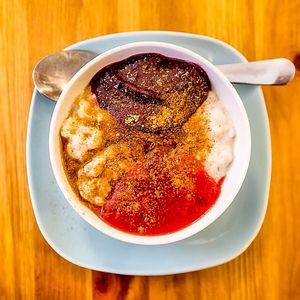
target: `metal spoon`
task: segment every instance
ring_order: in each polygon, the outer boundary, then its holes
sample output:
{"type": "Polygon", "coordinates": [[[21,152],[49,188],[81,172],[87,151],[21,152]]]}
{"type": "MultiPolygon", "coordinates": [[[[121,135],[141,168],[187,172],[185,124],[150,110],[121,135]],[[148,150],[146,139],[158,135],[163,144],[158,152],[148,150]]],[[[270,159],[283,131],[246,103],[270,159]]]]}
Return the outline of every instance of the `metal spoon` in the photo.
{"type": "MultiPolygon", "coordinates": [[[[87,63],[98,55],[94,52],[79,50],[69,50],[65,51],[60,51],[49,55],[40,60],[35,67],[33,71],[33,79],[35,86],[40,93],[52,100],[57,101],[67,82],[73,77],[75,73],[87,63]]],[[[228,79],[231,83],[238,83],[260,85],[285,85],[293,79],[295,72],[295,67],[292,62],[284,58],[277,58],[279,59],[274,59],[243,63],[221,65],[217,65],[217,67],[228,79]]]]}
{"type": "Polygon", "coordinates": [[[62,91],[67,83],[75,74],[80,69],[91,60],[99,54],[93,52],[80,50],[68,50],[66,51],[62,51],[56,52],[45,57],[40,60],[36,65],[33,71],[33,81],[38,91],[52,100],[57,101],[62,91]]]}

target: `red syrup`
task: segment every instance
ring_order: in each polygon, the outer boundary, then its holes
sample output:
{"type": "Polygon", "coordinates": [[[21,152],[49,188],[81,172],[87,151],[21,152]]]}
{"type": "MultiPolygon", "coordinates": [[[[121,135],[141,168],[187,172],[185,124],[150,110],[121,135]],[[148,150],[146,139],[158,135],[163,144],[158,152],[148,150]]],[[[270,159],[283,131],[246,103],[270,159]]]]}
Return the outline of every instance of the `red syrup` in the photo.
{"type": "Polygon", "coordinates": [[[162,166],[156,165],[156,172],[157,175],[154,181],[146,165],[138,164],[133,169],[126,174],[118,181],[112,194],[103,207],[92,206],[92,210],[103,220],[115,228],[125,232],[140,235],[160,235],[175,232],[188,226],[205,214],[215,203],[220,194],[223,178],[217,182],[206,172],[202,165],[198,164],[195,172],[186,175],[194,184],[188,188],[184,187],[176,190],[171,183],[171,176],[166,172],[162,166]]]}

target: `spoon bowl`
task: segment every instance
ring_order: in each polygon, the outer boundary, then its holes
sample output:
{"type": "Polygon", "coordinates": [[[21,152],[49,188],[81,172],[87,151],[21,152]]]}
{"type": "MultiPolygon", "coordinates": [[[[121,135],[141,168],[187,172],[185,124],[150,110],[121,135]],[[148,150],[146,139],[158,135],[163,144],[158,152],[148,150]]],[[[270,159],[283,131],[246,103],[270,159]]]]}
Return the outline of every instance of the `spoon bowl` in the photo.
{"type": "Polygon", "coordinates": [[[79,50],[68,50],[66,51],[61,51],[53,53],[41,59],[36,65],[33,71],[33,79],[35,86],[39,92],[47,97],[52,100],[57,101],[61,93],[65,86],[70,80],[81,68],[98,55],[94,52],[79,50]]]}

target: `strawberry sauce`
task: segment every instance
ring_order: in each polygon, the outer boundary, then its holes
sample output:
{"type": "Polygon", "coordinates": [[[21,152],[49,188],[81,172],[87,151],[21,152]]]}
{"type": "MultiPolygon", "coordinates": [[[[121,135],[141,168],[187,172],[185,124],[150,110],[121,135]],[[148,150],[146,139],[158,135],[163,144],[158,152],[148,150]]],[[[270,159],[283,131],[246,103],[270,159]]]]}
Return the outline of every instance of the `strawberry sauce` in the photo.
{"type": "MultiPolygon", "coordinates": [[[[175,189],[171,183],[171,178],[162,166],[158,171],[158,175],[154,180],[146,165],[139,164],[122,178],[116,185],[114,192],[103,207],[92,206],[93,211],[106,222],[116,228],[126,232],[142,235],[157,235],[171,233],[180,230],[192,223],[208,211],[214,204],[219,196],[223,179],[216,183],[207,173],[199,163],[194,173],[186,174],[193,185],[188,188],[183,187],[179,189],[175,189]]],[[[197,164],[196,160],[192,161],[190,159],[189,163],[197,164]]]]}

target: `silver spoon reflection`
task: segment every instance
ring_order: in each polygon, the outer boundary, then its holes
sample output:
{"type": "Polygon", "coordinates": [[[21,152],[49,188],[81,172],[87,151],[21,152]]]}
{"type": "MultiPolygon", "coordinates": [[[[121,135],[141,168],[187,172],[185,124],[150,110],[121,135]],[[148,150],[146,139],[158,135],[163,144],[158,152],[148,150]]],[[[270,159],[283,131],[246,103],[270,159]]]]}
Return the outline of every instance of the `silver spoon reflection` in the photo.
{"type": "MultiPolygon", "coordinates": [[[[91,60],[99,54],[90,51],[78,50],[67,50],[65,51],[60,51],[49,55],[40,60],[35,67],[33,71],[33,79],[35,86],[40,93],[52,100],[57,101],[62,91],[69,80],[73,77],[75,73],[91,60]]],[[[295,72],[295,68],[292,62],[284,58],[279,58],[275,59],[265,60],[252,62],[232,64],[218,65],[216,66],[228,79],[231,83],[237,83],[259,85],[285,85],[293,79],[295,72]]]]}

